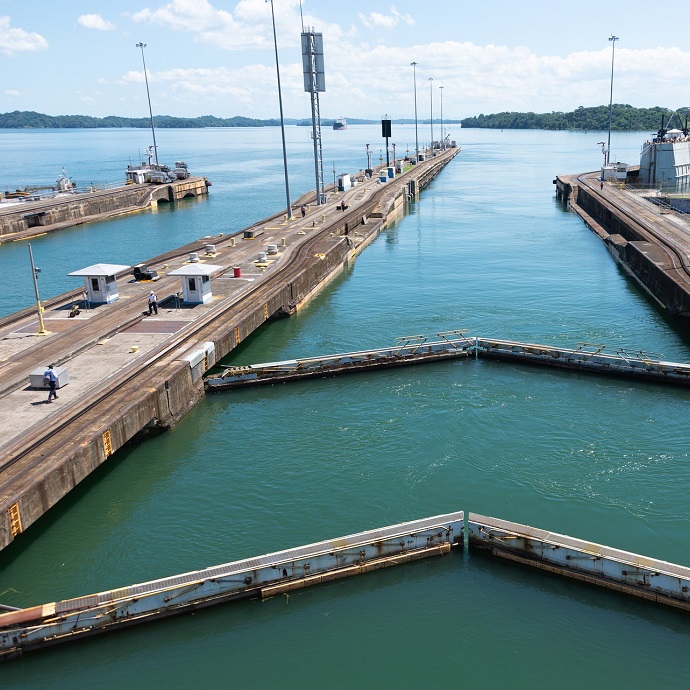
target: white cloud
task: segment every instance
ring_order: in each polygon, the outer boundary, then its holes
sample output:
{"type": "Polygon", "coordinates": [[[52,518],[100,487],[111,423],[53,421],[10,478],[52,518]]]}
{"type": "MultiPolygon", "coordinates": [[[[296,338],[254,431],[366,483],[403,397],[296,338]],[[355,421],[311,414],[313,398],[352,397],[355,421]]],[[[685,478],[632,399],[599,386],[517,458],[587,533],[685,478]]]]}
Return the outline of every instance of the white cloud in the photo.
{"type": "Polygon", "coordinates": [[[21,96],[26,95],[22,92],[17,90],[9,89],[3,92],[6,96],[13,97],[21,96]]]}
{"type": "Polygon", "coordinates": [[[105,31],[113,30],[116,28],[114,24],[106,20],[99,14],[86,14],[80,16],[77,21],[80,26],[84,28],[105,31]]]}
{"type": "Polygon", "coordinates": [[[34,52],[48,49],[48,43],[46,39],[38,33],[25,31],[24,29],[11,27],[10,22],[10,17],[6,16],[0,16],[0,53],[7,55],[13,55],[20,52],[34,52]]]}
{"type": "Polygon", "coordinates": [[[381,28],[392,29],[401,23],[411,26],[415,23],[414,19],[408,14],[403,15],[398,12],[395,6],[391,6],[390,14],[386,15],[376,12],[372,12],[367,15],[359,13],[358,16],[362,24],[367,28],[372,29],[381,28]]]}
{"type": "Polygon", "coordinates": [[[173,30],[194,33],[198,41],[224,49],[240,49],[252,46],[266,46],[266,41],[255,29],[234,19],[230,12],[216,9],[206,0],[171,0],[173,1],[157,9],[146,8],[134,14],[133,18],[136,22],[157,24],[173,30]]]}

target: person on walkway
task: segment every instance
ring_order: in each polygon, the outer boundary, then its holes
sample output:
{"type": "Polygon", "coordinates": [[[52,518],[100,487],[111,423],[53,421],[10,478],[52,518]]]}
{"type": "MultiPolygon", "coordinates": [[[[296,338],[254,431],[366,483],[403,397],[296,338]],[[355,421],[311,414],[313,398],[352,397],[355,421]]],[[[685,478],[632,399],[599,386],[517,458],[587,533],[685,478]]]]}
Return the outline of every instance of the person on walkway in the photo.
{"type": "Polygon", "coordinates": [[[148,305],[149,315],[151,315],[155,312],[156,316],[158,312],[157,297],[154,291],[150,291],[148,299],[148,305]]]}
{"type": "Polygon", "coordinates": [[[305,217],[306,215],[306,210],[307,210],[305,205],[302,205],[300,209],[301,211],[302,217],[305,217]]]}
{"type": "Polygon", "coordinates": [[[47,403],[51,403],[53,398],[58,399],[56,391],[56,386],[58,377],[54,370],[52,363],[44,373],[44,381],[47,381],[50,389],[49,392],[47,403]]]}

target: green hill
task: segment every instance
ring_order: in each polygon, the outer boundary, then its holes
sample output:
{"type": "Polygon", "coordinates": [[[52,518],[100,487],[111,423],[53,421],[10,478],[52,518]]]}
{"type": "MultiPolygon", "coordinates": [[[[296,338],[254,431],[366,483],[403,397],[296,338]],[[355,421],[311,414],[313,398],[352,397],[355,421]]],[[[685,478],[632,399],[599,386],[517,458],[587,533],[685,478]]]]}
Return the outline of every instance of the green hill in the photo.
{"type": "MultiPolygon", "coordinates": [[[[580,107],[571,112],[534,113],[504,112],[467,118],[461,120],[463,128],[522,129],[567,130],[608,130],[609,106],[580,107]]],[[[617,131],[658,130],[661,126],[662,114],[666,124],[674,111],[657,106],[650,108],[637,108],[623,104],[614,104],[612,110],[612,129],[617,131]]],[[[681,107],[672,124],[680,128],[684,125],[686,116],[690,109],[681,107]]]]}

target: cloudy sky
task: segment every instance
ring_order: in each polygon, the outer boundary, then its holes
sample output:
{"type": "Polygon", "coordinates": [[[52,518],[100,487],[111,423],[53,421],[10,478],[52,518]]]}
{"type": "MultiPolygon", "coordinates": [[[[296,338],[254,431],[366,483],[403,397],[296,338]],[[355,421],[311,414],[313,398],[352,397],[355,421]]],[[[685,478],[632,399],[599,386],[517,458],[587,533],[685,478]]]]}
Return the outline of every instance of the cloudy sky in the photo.
{"type": "MultiPolygon", "coordinates": [[[[419,118],[428,117],[432,98],[437,116],[442,85],[445,120],[507,110],[547,112],[609,103],[612,34],[616,34],[614,101],[639,106],[690,106],[690,22],[687,2],[672,0],[657,6],[640,0],[564,3],[542,0],[477,0],[384,1],[374,0],[301,0],[304,23],[323,34],[326,69],[326,91],[320,99],[322,117],[348,116],[376,119],[387,113],[393,118],[414,116],[414,82],[411,62],[415,60],[419,118]]],[[[181,116],[217,115],[266,118],[278,116],[277,95],[270,3],[263,0],[68,0],[0,0],[0,111],[31,110],[53,114],[147,116],[141,52],[135,43],[144,42],[154,113],[181,116]]],[[[274,0],[285,116],[310,117],[309,97],[303,91],[300,50],[300,0],[274,0]]]]}

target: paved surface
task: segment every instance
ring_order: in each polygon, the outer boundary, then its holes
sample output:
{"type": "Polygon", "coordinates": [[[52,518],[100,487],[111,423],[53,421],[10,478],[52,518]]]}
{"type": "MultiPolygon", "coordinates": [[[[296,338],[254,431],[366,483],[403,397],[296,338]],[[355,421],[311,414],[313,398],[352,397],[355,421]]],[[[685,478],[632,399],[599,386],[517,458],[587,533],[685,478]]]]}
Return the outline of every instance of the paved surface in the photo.
{"type": "MultiPolygon", "coordinates": [[[[304,219],[297,210],[297,217],[288,222],[275,221],[256,225],[251,228],[263,232],[254,239],[242,239],[242,233],[232,236],[209,236],[198,239],[199,262],[222,266],[225,272],[212,280],[213,300],[206,305],[182,305],[175,295],[182,287],[180,278],[166,274],[190,262],[188,253],[169,258],[165,263],[150,263],[149,267],[157,269],[161,278],[155,283],[136,283],[129,274],[118,279],[119,301],[87,310],[81,301],[81,313],[75,318],[69,318],[70,301],[45,311],[44,322],[49,335],[37,335],[38,321],[36,313],[0,326],[0,397],[0,453],[18,438],[50,427],[52,418],[93,392],[107,388],[109,378],[138,363],[157,348],[227,300],[250,291],[267,276],[302,239],[336,221],[342,212],[337,207],[343,200],[353,208],[368,199],[381,184],[373,178],[343,194],[333,195],[325,206],[312,206],[304,219]],[[31,389],[28,384],[28,374],[36,368],[45,368],[50,363],[68,367],[69,383],[58,391],[58,400],[47,404],[47,390],[31,389]],[[150,289],[155,289],[159,303],[158,315],[148,317],[147,300],[150,289]],[[269,244],[277,244],[279,252],[260,265],[256,260],[269,244]],[[203,255],[206,244],[215,244],[217,252],[212,256],[203,255]],[[241,278],[233,277],[233,266],[241,266],[241,278]]],[[[402,179],[388,184],[392,192],[400,190],[402,179]]],[[[350,235],[356,244],[358,232],[350,235]]],[[[75,288],[81,279],[75,278],[75,288]]]]}

